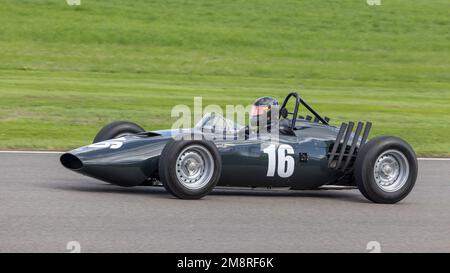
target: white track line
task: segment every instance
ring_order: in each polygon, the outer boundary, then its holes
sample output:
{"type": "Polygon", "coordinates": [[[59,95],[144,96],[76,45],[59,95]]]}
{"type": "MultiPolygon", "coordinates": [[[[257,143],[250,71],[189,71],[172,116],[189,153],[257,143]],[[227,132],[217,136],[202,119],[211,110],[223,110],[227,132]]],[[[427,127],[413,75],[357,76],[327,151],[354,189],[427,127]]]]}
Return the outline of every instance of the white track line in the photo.
{"type": "MultiPolygon", "coordinates": [[[[65,152],[59,151],[11,151],[13,150],[9,151],[8,150],[2,151],[0,149],[0,154],[61,154],[65,152]]],[[[450,158],[418,158],[418,160],[423,161],[450,161],[450,158]]]]}
{"type": "Polygon", "coordinates": [[[0,151],[0,154],[61,154],[65,152],[55,151],[0,151]]]}
{"type": "Polygon", "coordinates": [[[418,160],[423,161],[450,161],[450,158],[418,158],[418,160]]]}

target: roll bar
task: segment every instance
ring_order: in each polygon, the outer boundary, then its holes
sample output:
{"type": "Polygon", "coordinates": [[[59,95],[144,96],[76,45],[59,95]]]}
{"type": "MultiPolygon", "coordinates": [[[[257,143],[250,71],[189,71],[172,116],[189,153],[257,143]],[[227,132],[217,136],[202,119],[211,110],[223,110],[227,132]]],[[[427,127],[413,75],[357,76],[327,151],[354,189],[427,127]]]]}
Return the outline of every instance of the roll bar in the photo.
{"type": "Polygon", "coordinates": [[[293,115],[293,117],[291,123],[291,128],[294,129],[298,115],[298,110],[300,105],[302,105],[309,111],[321,122],[326,125],[330,124],[321,116],[299,96],[297,92],[293,92],[289,93],[284,100],[284,101],[281,108],[280,109],[280,117],[281,115],[281,110],[286,107],[287,104],[293,96],[296,100],[296,104],[294,110],[294,112],[286,112],[289,114],[293,115]]]}

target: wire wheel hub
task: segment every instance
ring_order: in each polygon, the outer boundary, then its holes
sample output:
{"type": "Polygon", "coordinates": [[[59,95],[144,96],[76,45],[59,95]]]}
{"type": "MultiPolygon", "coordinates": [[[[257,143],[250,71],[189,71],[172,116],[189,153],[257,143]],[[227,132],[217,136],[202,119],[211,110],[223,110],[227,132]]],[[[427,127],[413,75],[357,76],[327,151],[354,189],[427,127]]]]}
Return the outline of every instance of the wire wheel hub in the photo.
{"type": "Polygon", "coordinates": [[[377,159],[375,163],[374,172],[374,176],[376,183],[380,189],[386,192],[395,192],[401,189],[406,183],[409,177],[409,164],[407,159],[404,154],[397,150],[389,150],[382,153],[377,159]]]}
{"type": "Polygon", "coordinates": [[[207,185],[211,179],[213,175],[214,169],[214,161],[211,152],[206,148],[202,146],[198,145],[193,145],[185,148],[179,155],[176,161],[176,174],[179,182],[185,187],[189,189],[199,189],[207,185]]]}

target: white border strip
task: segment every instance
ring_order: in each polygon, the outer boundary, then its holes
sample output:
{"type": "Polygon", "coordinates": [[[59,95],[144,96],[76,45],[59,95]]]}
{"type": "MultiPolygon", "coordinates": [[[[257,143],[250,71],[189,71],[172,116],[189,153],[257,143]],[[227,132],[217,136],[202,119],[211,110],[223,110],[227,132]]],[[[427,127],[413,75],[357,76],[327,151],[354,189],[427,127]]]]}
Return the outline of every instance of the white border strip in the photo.
{"type": "MultiPolygon", "coordinates": [[[[0,150],[0,154],[61,154],[65,152],[59,151],[22,151],[4,150],[0,150]]],[[[423,161],[450,161],[450,158],[418,158],[418,160],[423,161]]]]}

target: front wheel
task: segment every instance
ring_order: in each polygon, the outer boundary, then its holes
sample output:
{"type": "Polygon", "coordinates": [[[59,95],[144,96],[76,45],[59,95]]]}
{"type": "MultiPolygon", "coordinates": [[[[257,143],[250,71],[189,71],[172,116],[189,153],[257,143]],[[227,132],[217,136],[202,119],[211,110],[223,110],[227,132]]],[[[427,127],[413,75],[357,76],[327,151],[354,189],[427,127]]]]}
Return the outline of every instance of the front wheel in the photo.
{"type": "Polygon", "coordinates": [[[222,164],[220,155],[216,147],[212,142],[203,140],[172,140],[168,142],[163,150],[159,159],[159,175],[164,187],[168,192],[181,199],[199,199],[210,193],[217,183],[220,177],[222,164]]]}
{"type": "Polygon", "coordinates": [[[418,169],[417,158],[411,146],[400,138],[381,136],[373,139],[363,146],[359,152],[355,164],[355,179],[359,190],[366,198],[376,203],[388,203],[390,204],[398,202],[407,196],[413,188],[416,181],[418,169]]]}
{"type": "Polygon", "coordinates": [[[93,141],[93,143],[101,142],[103,141],[121,137],[127,135],[140,133],[145,131],[143,128],[136,124],[131,122],[125,121],[115,121],[113,122],[108,124],[101,129],[95,137],[93,141]]]}

